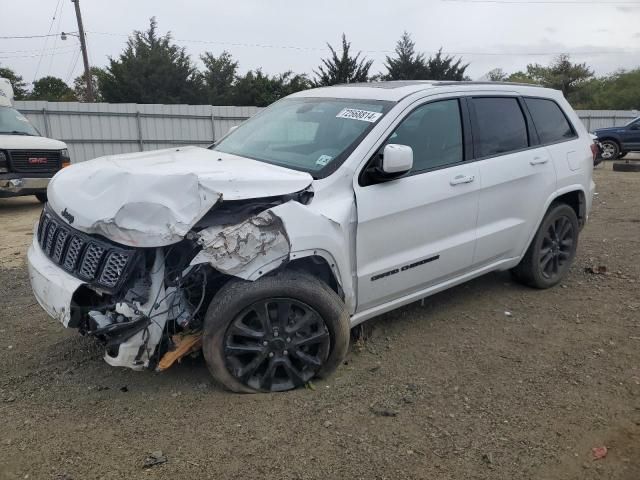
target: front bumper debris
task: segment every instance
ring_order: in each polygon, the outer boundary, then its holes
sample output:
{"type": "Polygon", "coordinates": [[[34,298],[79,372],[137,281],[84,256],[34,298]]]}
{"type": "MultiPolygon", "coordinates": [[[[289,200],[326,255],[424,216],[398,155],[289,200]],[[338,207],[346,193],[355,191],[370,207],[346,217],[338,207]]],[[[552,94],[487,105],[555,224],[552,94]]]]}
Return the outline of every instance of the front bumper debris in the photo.
{"type": "Polygon", "coordinates": [[[28,177],[24,178],[14,178],[8,179],[4,178],[0,179],[0,197],[7,197],[24,195],[28,195],[36,193],[45,192],[49,183],[52,178],[35,178],[28,177]]]}

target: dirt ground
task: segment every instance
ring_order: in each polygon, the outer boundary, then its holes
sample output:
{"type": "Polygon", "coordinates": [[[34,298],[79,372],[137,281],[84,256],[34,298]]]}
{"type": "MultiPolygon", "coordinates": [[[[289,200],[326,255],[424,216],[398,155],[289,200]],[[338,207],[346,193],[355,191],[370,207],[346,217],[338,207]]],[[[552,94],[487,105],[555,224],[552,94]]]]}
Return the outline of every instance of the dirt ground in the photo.
{"type": "Polygon", "coordinates": [[[191,479],[195,478],[360,479],[640,479],[640,174],[612,172],[607,166],[594,172],[598,187],[591,222],[583,232],[577,260],[563,286],[540,292],[514,284],[507,273],[494,273],[371,321],[367,339],[352,346],[347,363],[331,378],[311,388],[284,394],[246,396],[228,393],[212,383],[202,359],[190,359],[162,374],[114,369],[101,360],[101,347],[49,319],[32,298],[23,257],[41,206],[32,198],[0,200],[0,479],[191,479]],[[143,469],[146,456],[161,450],[167,463],[143,469]],[[606,459],[593,460],[592,447],[608,447],[606,459]],[[593,274],[585,269],[606,265],[607,273],[593,274]]]}

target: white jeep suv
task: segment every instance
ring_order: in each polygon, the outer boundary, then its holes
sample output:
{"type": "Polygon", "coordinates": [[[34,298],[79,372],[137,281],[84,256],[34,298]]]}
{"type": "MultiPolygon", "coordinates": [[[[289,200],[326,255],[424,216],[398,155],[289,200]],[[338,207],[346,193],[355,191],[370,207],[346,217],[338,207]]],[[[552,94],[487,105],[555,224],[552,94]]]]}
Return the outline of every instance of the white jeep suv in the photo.
{"type": "Polygon", "coordinates": [[[52,317],[106,343],[105,359],[110,365],[161,370],[201,347],[212,375],[227,388],[239,392],[290,390],[337,369],[347,352],[350,326],[491,271],[511,269],[516,279],[539,289],[554,286],[566,275],[576,253],[579,232],[588,218],[592,197],[593,141],[559,91],[515,84],[412,81],[345,85],[299,92],[275,103],[207,149],[191,147],[105,157],[77,164],[58,173],[48,187],[48,198],[28,254],[30,278],[36,299],[52,317]]]}

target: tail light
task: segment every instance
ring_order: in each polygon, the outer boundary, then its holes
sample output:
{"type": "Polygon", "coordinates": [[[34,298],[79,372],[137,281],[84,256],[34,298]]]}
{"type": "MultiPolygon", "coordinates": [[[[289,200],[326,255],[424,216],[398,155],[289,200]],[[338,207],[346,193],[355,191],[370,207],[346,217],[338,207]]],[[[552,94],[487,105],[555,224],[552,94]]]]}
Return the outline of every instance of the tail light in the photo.
{"type": "Polygon", "coordinates": [[[599,152],[599,148],[597,144],[596,143],[592,143],[590,147],[591,147],[592,157],[594,162],[598,156],[599,152]]]}

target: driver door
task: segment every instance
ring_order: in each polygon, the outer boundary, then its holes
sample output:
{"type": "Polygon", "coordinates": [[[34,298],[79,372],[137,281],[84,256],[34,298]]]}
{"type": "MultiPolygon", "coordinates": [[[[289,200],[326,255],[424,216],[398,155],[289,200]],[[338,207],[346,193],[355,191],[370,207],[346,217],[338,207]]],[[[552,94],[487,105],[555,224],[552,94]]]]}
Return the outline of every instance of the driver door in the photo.
{"type": "Polygon", "coordinates": [[[640,150],[640,118],[634,122],[626,127],[625,131],[623,134],[623,150],[631,150],[635,151],[640,150]]]}
{"type": "Polygon", "coordinates": [[[465,161],[463,118],[460,99],[446,99],[423,104],[407,115],[379,150],[378,156],[387,143],[408,145],[414,150],[414,168],[403,177],[380,183],[359,182],[355,189],[358,217],[356,245],[358,313],[458,276],[471,269],[475,244],[480,179],[477,163],[465,161]]]}

